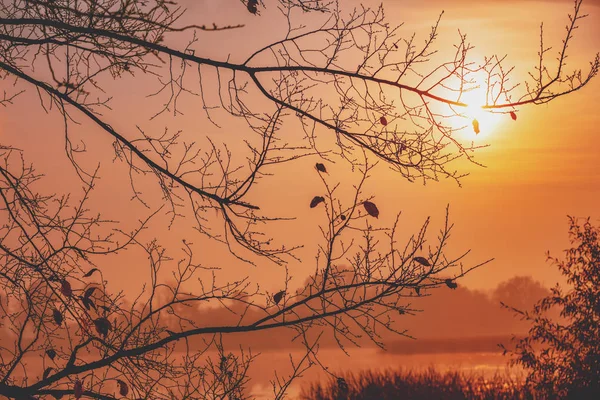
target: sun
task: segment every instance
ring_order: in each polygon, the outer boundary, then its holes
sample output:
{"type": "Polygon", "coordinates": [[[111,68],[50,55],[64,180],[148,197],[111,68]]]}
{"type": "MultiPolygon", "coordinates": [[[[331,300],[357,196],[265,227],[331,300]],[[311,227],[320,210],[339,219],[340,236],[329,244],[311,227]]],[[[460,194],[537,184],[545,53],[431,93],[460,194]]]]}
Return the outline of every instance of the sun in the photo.
{"type": "Polygon", "coordinates": [[[456,110],[459,114],[461,126],[464,126],[466,121],[468,126],[462,132],[468,139],[473,140],[485,139],[495,132],[502,118],[501,114],[492,112],[483,108],[486,103],[486,95],[484,90],[478,88],[464,93],[461,97],[461,102],[467,104],[466,108],[456,110]]]}

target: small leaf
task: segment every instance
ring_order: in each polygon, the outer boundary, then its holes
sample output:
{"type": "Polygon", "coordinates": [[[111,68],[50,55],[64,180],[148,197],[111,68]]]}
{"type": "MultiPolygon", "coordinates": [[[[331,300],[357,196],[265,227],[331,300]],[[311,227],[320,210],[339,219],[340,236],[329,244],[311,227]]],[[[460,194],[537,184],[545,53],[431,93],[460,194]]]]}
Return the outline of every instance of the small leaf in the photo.
{"type": "Polygon", "coordinates": [[[287,293],[283,290],[278,292],[273,296],[273,300],[276,305],[278,305],[281,301],[283,297],[283,296],[287,293]]]}
{"type": "Polygon", "coordinates": [[[53,368],[51,367],[49,367],[44,370],[42,379],[44,380],[48,378],[49,375],[53,368]]]}
{"type": "Polygon", "coordinates": [[[91,270],[84,275],[82,276],[84,277],[88,277],[92,276],[93,273],[97,271],[100,271],[96,268],[92,268],[91,270]]]}
{"type": "Polygon", "coordinates": [[[320,172],[327,173],[327,171],[325,165],[322,163],[316,163],[315,168],[320,172]]]}
{"type": "Polygon", "coordinates": [[[383,126],[387,126],[388,122],[385,116],[381,116],[380,118],[380,122],[383,126]]]}
{"type": "Polygon", "coordinates": [[[414,289],[416,294],[419,296],[420,296],[420,287],[415,287],[414,289]]]}
{"type": "Polygon", "coordinates": [[[46,353],[51,360],[55,360],[54,359],[56,356],[56,352],[53,348],[46,350],[46,353]]]}
{"type": "Polygon", "coordinates": [[[96,287],[91,287],[87,289],[86,290],[84,294],[84,298],[89,299],[93,293],[96,289],[96,287]]]}
{"type": "Polygon", "coordinates": [[[129,390],[127,383],[119,379],[117,379],[117,383],[119,387],[119,391],[120,395],[125,396],[128,394],[129,390]]]}
{"type": "Polygon", "coordinates": [[[379,214],[379,211],[376,205],[373,203],[369,201],[366,201],[362,203],[366,211],[369,215],[373,217],[378,218],[379,214]]]}
{"type": "Polygon", "coordinates": [[[517,115],[513,110],[512,112],[511,110],[510,115],[512,119],[513,120],[517,120],[517,115]]]}
{"type": "Polygon", "coordinates": [[[67,280],[63,280],[61,284],[61,286],[60,290],[63,295],[67,297],[70,297],[72,294],[72,289],[70,284],[67,280]]]}
{"type": "Polygon", "coordinates": [[[50,394],[57,400],[58,400],[62,399],[63,395],[62,394],[52,393],[54,394],[50,394]]]}
{"type": "Polygon", "coordinates": [[[75,399],[78,399],[82,397],[83,393],[83,386],[82,382],[78,379],[77,379],[74,385],[74,393],[75,399]]]}
{"type": "Polygon", "coordinates": [[[479,134],[480,133],[480,129],[478,120],[477,119],[473,119],[472,123],[475,134],[479,134]]]}
{"type": "Polygon", "coordinates": [[[314,208],[321,203],[325,201],[324,197],[320,196],[315,196],[312,200],[311,199],[310,208],[314,208]]]}
{"type": "Polygon", "coordinates": [[[55,323],[60,327],[63,321],[63,317],[60,311],[56,309],[54,309],[53,312],[53,316],[55,323]]]}
{"type": "Polygon", "coordinates": [[[430,262],[425,258],[420,256],[418,256],[414,258],[414,261],[424,266],[429,267],[431,266],[430,262]]]}
{"type": "Polygon", "coordinates": [[[109,334],[108,333],[112,328],[110,323],[108,319],[103,317],[100,317],[93,321],[94,323],[95,328],[98,333],[104,337],[105,337],[109,334]]]}
{"type": "Polygon", "coordinates": [[[447,279],[446,278],[445,283],[450,289],[456,289],[458,286],[456,282],[455,282],[451,279],[447,279]]]}
{"type": "Polygon", "coordinates": [[[92,300],[86,297],[82,297],[81,300],[83,304],[88,311],[92,308],[96,311],[96,307],[92,300]]]}

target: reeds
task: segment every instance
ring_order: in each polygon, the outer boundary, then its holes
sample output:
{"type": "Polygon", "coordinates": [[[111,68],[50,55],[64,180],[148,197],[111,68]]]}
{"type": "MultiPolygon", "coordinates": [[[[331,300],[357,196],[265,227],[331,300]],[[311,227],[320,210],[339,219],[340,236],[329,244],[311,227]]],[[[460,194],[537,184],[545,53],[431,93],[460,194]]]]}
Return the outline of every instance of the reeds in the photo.
{"type": "Polygon", "coordinates": [[[514,399],[524,400],[537,398],[525,387],[520,379],[511,377],[508,373],[503,374],[498,373],[491,377],[487,377],[482,374],[473,372],[450,371],[443,373],[431,368],[426,370],[418,371],[407,370],[365,371],[358,373],[348,373],[343,376],[343,381],[339,381],[333,378],[324,383],[313,383],[303,388],[300,395],[301,400],[368,400],[375,399],[379,400],[406,399],[416,400],[447,399],[453,400],[464,399],[483,399],[487,400],[514,399]]]}

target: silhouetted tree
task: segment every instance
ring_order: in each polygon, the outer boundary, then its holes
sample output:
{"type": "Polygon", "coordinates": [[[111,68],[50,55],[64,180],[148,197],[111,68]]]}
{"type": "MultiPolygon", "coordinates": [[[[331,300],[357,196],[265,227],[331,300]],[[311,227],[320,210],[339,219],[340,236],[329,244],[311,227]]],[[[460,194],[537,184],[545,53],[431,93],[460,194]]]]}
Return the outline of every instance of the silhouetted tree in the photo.
{"type": "MultiPolygon", "coordinates": [[[[223,347],[224,335],[292,329],[307,352],[292,363],[290,376],[274,376],[274,397],[283,398],[291,380],[316,363],[319,339],[324,329],[332,331],[341,346],[366,337],[380,345],[380,331],[393,328],[392,320],[410,310],[410,299],[440,285],[455,287],[454,280],[481,264],[463,268],[463,255],[448,258],[444,253],[453,225],[447,220],[433,245],[426,241],[429,220],[402,246],[397,243],[398,215],[389,228],[374,228],[371,222],[392,212],[379,210],[373,195],[364,193],[364,185],[376,162],[382,162],[410,181],[462,177],[449,163],[459,157],[472,158],[476,145],[461,142],[454,134],[461,129],[486,130],[464,113],[463,94],[477,87],[476,76],[482,75],[486,90],[484,109],[516,117],[517,106],[544,103],[584,87],[598,72],[598,55],[587,73],[565,71],[567,49],[582,14],[577,0],[555,68],[545,66],[546,47],[542,46],[540,62],[528,85],[512,85],[502,57],[487,57],[478,64],[468,58],[472,48],[462,34],[446,61],[432,62],[439,20],[423,44],[398,36],[398,28],[386,22],[382,8],[359,8],[346,13],[337,3],[314,0],[279,0],[277,9],[288,30],[274,33],[273,42],[250,49],[242,42],[236,54],[219,59],[203,55],[200,45],[221,33],[244,29],[243,25],[184,24],[184,10],[173,0],[0,0],[0,69],[7,91],[1,103],[9,106],[27,87],[36,89],[43,110],[55,110],[63,116],[65,152],[84,187],[81,198],[44,194],[36,187],[39,176],[21,151],[7,144],[1,146],[0,307],[0,396],[11,398],[60,398],[65,395],[95,398],[245,398],[248,369],[255,356],[251,351],[230,352],[223,347]],[[258,264],[269,261],[285,267],[298,262],[298,247],[266,233],[266,227],[278,219],[262,208],[257,183],[276,172],[278,166],[310,156],[318,158],[313,174],[322,181],[322,193],[306,193],[306,205],[322,215],[322,235],[312,274],[300,290],[290,287],[291,273],[273,295],[242,275],[233,281],[221,281],[216,270],[201,265],[191,239],[182,243],[183,258],[174,261],[158,241],[141,239],[150,219],[166,212],[173,221],[191,222],[199,233],[246,263],[258,264]],[[149,217],[131,230],[86,208],[101,169],[90,168],[89,160],[97,160],[102,149],[89,150],[77,134],[80,125],[110,139],[115,160],[124,164],[134,202],[150,209],[149,217]],[[160,90],[150,94],[163,105],[151,113],[154,126],[129,131],[111,121],[110,102],[124,92],[109,83],[155,78],[160,90]],[[200,136],[156,128],[160,116],[181,116],[184,99],[197,98],[206,119],[215,125],[227,117],[248,129],[236,138],[247,146],[244,154],[236,155],[215,135],[200,136]],[[149,267],[148,286],[134,299],[114,291],[104,277],[106,257],[133,248],[143,251],[149,267]],[[225,325],[192,317],[181,310],[219,304],[233,320],[225,325]],[[358,177],[349,194],[341,194],[343,185],[326,172],[332,159],[342,163],[358,177]],[[167,282],[160,275],[165,270],[173,274],[167,282]],[[281,128],[295,125],[299,134],[281,128]],[[149,189],[148,176],[159,190],[149,189]]],[[[264,2],[242,0],[250,17],[264,18],[264,2]]]]}
{"type": "Polygon", "coordinates": [[[513,307],[519,309],[527,309],[533,306],[536,302],[549,294],[549,290],[539,282],[535,280],[530,276],[515,276],[499,284],[494,290],[492,294],[492,299],[497,306],[500,303],[508,303],[513,307]]]}
{"type": "Polygon", "coordinates": [[[527,383],[543,398],[591,399],[600,397],[600,230],[588,220],[582,221],[571,217],[569,233],[572,247],[566,250],[563,258],[547,257],[566,279],[567,286],[556,285],[548,296],[537,302],[532,311],[523,311],[509,306],[532,325],[528,334],[524,339],[516,341],[516,348],[512,351],[513,363],[525,367],[528,372],[527,383]],[[548,315],[553,311],[559,311],[559,315],[548,315]]]}

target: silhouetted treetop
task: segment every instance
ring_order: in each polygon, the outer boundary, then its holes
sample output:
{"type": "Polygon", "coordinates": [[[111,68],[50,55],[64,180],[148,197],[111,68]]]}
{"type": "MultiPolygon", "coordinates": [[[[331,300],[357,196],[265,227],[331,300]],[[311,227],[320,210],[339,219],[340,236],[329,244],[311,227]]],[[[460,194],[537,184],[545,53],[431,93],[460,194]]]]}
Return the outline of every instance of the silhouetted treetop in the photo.
{"type": "Polygon", "coordinates": [[[569,235],[572,247],[566,249],[562,257],[552,257],[548,254],[548,259],[560,272],[567,281],[567,285],[557,285],[551,289],[551,293],[536,303],[532,310],[522,310],[506,305],[531,324],[528,336],[516,342],[516,347],[511,353],[513,357],[512,362],[525,367],[528,373],[527,384],[543,397],[554,398],[596,398],[600,393],[600,304],[600,229],[589,221],[570,217],[569,235]]]}

